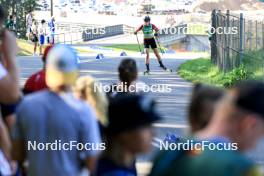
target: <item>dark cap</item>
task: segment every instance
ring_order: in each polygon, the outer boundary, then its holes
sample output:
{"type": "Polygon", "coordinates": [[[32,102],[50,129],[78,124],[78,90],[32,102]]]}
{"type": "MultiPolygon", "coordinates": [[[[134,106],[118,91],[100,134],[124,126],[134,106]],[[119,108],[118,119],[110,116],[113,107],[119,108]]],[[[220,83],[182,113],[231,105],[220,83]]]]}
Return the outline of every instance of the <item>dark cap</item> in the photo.
{"type": "Polygon", "coordinates": [[[125,95],[121,95],[114,98],[110,101],[109,109],[108,113],[109,119],[109,124],[105,132],[109,135],[115,135],[121,133],[125,131],[133,130],[138,128],[144,126],[151,124],[156,121],[161,120],[161,118],[157,112],[156,113],[156,108],[154,100],[149,97],[144,95],[126,94],[125,95]]]}
{"type": "Polygon", "coordinates": [[[151,20],[149,16],[145,16],[144,18],[144,22],[150,22],[151,20]]]}
{"type": "Polygon", "coordinates": [[[238,94],[236,102],[236,105],[241,108],[247,111],[258,114],[259,115],[264,119],[264,83],[263,83],[259,81],[244,81],[235,86],[236,91],[237,89],[238,94]]]}

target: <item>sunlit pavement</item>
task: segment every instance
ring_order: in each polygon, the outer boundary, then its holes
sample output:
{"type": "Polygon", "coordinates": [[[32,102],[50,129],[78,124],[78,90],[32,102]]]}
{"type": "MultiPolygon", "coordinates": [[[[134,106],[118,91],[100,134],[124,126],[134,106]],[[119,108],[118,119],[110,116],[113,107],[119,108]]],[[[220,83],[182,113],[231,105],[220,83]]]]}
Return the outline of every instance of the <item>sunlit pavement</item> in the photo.
{"type": "MultiPolygon", "coordinates": [[[[150,66],[152,73],[153,74],[145,76],[141,73],[145,70],[144,59],[142,58],[135,58],[137,62],[140,71],[139,80],[149,85],[165,84],[171,88],[171,92],[167,93],[156,93],[150,92],[149,95],[155,98],[158,103],[158,112],[163,116],[164,120],[158,123],[154,124],[156,135],[153,141],[153,151],[146,155],[139,157],[137,165],[140,173],[147,173],[151,165],[149,162],[154,155],[158,150],[159,142],[163,140],[167,133],[180,135],[184,135],[187,130],[187,119],[186,121],[187,104],[189,100],[191,92],[192,84],[185,81],[178,76],[176,72],[177,69],[180,64],[186,61],[185,59],[164,59],[164,64],[173,70],[173,73],[164,72],[159,68],[156,60],[152,58],[150,66]]],[[[92,55],[88,57],[80,57],[80,75],[92,75],[104,84],[108,84],[109,85],[115,83],[118,79],[117,68],[122,58],[105,58],[97,61],[92,55]]],[[[42,63],[40,57],[19,57],[18,62],[20,66],[21,78],[21,85],[23,85],[24,81],[33,73],[42,68],[42,63]]],[[[253,152],[251,152],[252,157],[259,163],[263,165],[263,160],[264,156],[262,150],[264,145],[263,143],[253,152]]]]}

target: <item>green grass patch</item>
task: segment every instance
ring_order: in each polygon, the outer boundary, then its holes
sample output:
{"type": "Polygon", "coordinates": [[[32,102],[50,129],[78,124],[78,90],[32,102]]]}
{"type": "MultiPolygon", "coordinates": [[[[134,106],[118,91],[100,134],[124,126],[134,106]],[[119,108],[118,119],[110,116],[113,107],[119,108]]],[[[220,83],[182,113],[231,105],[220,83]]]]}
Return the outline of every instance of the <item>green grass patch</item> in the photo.
{"type": "Polygon", "coordinates": [[[17,41],[19,49],[18,55],[21,56],[28,56],[33,54],[34,48],[33,44],[30,43],[24,40],[18,39],[17,41]]]}
{"type": "MultiPolygon", "coordinates": [[[[29,56],[33,55],[34,48],[33,43],[29,42],[25,40],[18,39],[17,41],[19,49],[18,54],[18,56],[29,56]]],[[[78,53],[82,54],[91,53],[90,51],[84,48],[80,47],[74,47],[74,48],[78,53]]],[[[39,51],[39,47],[37,47],[37,52],[39,51]]],[[[44,49],[43,50],[44,52],[44,49]]]]}
{"type": "Polygon", "coordinates": [[[260,50],[258,51],[250,51],[246,52],[246,54],[243,62],[247,71],[250,75],[251,79],[263,80],[264,76],[264,50],[260,50]]]}
{"type": "Polygon", "coordinates": [[[236,83],[243,80],[252,79],[262,80],[264,75],[263,62],[264,64],[264,56],[263,51],[256,51],[252,52],[247,52],[242,65],[239,67],[229,72],[225,73],[219,70],[218,67],[212,64],[210,58],[204,58],[188,61],[184,63],[179,67],[178,72],[181,77],[185,79],[194,83],[203,83],[216,86],[224,87],[228,87],[232,86],[236,83]]]}
{"type": "MultiPolygon", "coordinates": [[[[126,51],[139,52],[139,48],[138,44],[112,44],[114,45],[105,46],[103,47],[114,49],[112,50],[121,51],[126,51]]],[[[161,46],[164,51],[168,50],[165,47],[161,46]]],[[[144,46],[142,45],[140,45],[142,51],[144,48],[144,46]]],[[[151,49],[150,52],[153,52],[151,49]]]]}
{"type": "Polygon", "coordinates": [[[73,47],[76,51],[77,53],[82,54],[93,53],[87,49],[80,47],[73,47]]]}
{"type": "MultiPolygon", "coordinates": [[[[139,48],[137,44],[115,44],[113,45],[105,46],[103,47],[109,48],[121,50],[132,51],[139,51],[139,48]]],[[[140,46],[142,50],[143,46],[143,45],[140,46]]]]}

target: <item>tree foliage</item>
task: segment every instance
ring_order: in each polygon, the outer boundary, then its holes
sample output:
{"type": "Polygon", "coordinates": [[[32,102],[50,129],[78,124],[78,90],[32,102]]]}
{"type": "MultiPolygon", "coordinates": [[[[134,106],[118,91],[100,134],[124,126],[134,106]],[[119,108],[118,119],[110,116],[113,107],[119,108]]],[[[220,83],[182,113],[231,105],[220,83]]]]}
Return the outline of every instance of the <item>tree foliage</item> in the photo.
{"type": "Polygon", "coordinates": [[[36,0],[0,0],[0,3],[3,8],[4,9],[6,10],[6,14],[9,15],[13,14],[16,18],[16,28],[18,36],[19,37],[24,38],[26,34],[26,16],[29,11],[33,11],[38,9],[40,6],[36,0]]]}

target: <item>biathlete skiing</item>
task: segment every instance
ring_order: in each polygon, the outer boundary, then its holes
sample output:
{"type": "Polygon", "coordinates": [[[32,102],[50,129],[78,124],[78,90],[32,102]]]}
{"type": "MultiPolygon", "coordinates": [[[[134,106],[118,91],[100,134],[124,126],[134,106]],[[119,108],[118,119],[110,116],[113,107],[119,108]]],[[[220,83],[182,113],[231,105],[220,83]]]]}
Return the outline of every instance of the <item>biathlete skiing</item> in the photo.
{"type": "Polygon", "coordinates": [[[134,33],[136,36],[138,32],[142,30],[142,31],[144,35],[144,47],[146,55],[145,61],[146,67],[146,72],[145,70],[144,74],[150,74],[150,57],[149,48],[151,47],[160,65],[160,66],[163,70],[172,72],[172,70],[166,68],[163,63],[157,47],[157,43],[155,39],[158,35],[159,30],[155,25],[150,23],[151,20],[149,16],[146,16],[144,19],[144,24],[141,25],[134,33]]]}

